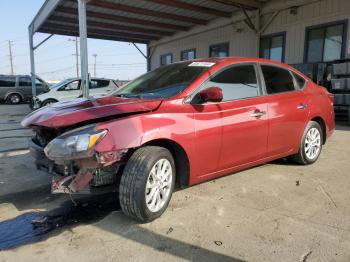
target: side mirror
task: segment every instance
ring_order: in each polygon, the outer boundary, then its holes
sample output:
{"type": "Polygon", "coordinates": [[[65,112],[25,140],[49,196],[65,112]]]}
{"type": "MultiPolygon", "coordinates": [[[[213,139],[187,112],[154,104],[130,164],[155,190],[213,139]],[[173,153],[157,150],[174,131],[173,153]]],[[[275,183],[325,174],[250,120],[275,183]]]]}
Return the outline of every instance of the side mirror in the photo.
{"type": "Polygon", "coordinates": [[[200,91],[196,96],[197,98],[196,100],[201,103],[210,102],[220,102],[223,100],[223,96],[222,89],[218,87],[210,87],[200,91]]]}

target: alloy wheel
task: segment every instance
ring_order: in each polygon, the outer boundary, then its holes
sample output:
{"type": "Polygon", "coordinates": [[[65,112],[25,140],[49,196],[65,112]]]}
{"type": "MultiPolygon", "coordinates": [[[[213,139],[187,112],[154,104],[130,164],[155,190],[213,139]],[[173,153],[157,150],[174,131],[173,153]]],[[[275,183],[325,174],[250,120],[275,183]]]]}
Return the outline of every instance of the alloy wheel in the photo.
{"type": "Polygon", "coordinates": [[[317,128],[313,127],[308,131],[305,139],[304,150],[307,157],[311,160],[316,159],[320,151],[321,145],[321,136],[319,131],[317,128]]]}
{"type": "Polygon", "coordinates": [[[152,168],[148,176],[146,186],[145,194],[146,204],[148,208],[151,212],[157,212],[162,209],[167,202],[170,196],[173,176],[172,173],[172,168],[171,163],[166,159],[164,158],[157,161],[152,168]]]}

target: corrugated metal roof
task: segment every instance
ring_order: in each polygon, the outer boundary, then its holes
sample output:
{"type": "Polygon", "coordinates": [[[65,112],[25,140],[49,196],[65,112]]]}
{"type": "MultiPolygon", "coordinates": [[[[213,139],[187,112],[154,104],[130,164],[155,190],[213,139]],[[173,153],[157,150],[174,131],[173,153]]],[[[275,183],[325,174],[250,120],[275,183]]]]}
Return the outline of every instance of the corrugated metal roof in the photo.
{"type": "MultiPolygon", "coordinates": [[[[185,31],[196,25],[204,25],[215,19],[222,17],[230,17],[232,13],[238,10],[237,3],[257,3],[263,0],[90,0],[87,5],[87,10],[88,36],[92,38],[106,39],[120,41],[147,43],[151,40],[155,40],[175,33],[179,31],[185,31]]],[[[37,26],[33,31],[47,33],[78,36],[78,21],[77,0],[47,0],[32,23],[37,26]],[[40,23],[35,21],[40,16],[40,23]]]]}

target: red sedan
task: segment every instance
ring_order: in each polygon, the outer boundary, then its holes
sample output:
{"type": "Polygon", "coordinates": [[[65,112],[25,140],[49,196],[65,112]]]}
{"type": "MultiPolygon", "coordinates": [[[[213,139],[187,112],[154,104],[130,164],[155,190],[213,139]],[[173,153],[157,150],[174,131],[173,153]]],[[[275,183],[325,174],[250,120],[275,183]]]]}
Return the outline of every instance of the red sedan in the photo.
{"type": "Polygon", "coordinates": [[[334,130],[333,96],[324,88],[317,85],[301,73],[287,65],[262,59],[236,58],[218,59],[214,58],[182,62],[164,66],[143,75],[108,97],[89,99],[78,99],[45,107],[32,113],[23,120],[22,125],[33,129],[36,134],[30,141],[30,148],[39,169],[45,169],[53,175],[52,193],[90,193],[111,187],[119,191],[119,200],[124,214],[143,222],[150,221],[160,216],[167,207],[175,187],[189,186],[280,158],[289,156],[300,164],[312,164],[318,159],[323,145],[334,130]]]}

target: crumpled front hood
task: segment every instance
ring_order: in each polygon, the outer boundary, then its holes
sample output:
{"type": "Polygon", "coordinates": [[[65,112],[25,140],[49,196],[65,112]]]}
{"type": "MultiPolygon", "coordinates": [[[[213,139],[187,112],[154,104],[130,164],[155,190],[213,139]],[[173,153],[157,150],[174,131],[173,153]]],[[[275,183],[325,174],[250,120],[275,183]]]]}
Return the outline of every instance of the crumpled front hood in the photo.
{"type": "Polygon", "coordinates": [[[107,97],[92,99],[81,98],[70,101],[56,103],[42,108],[29,114],[21,123],[23,127],[38,126],[42,126],[55,128],[73,125],[85,121],[106,117],[132,113],[138,113],[152,111],[158,108],[162,101],[163,100],[147,100],[134,98],[128,99],[111,96],[107,97]]]}

